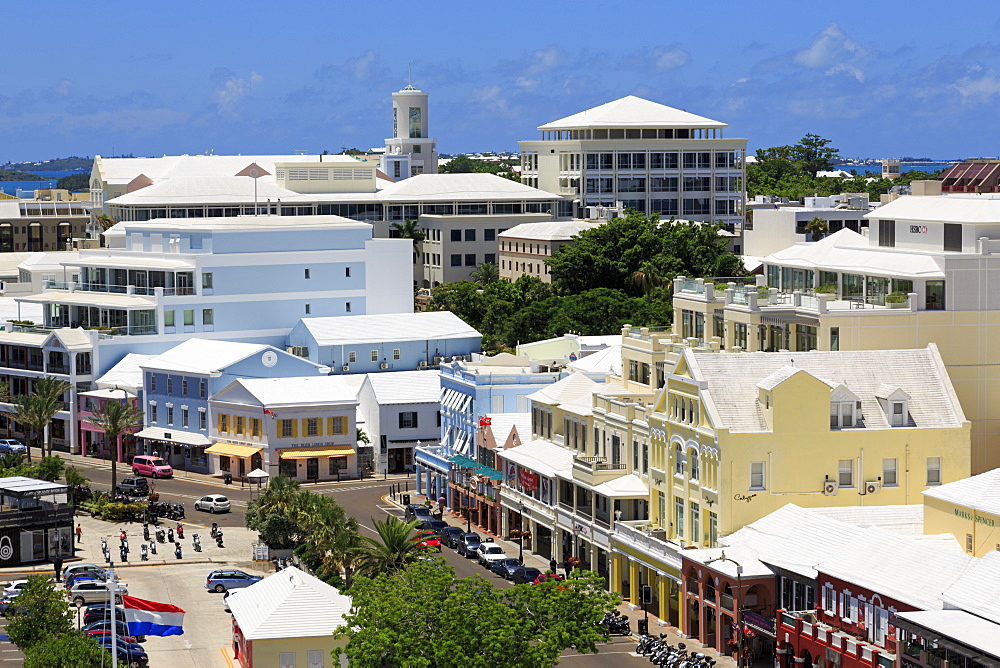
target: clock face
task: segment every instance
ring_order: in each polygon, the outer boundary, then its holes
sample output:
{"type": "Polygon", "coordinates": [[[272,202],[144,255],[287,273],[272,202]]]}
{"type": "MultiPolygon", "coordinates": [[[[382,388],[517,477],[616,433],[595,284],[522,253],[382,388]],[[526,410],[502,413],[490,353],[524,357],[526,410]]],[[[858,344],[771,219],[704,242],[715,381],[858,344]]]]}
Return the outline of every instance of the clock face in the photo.
{"type": "Polygon", "coordinates": [[[275,352],[270,350],[265,352],[262,356],[261,360],[262,364],[266,367],[274,367],[277,363],[278,359],[275,352]]]}

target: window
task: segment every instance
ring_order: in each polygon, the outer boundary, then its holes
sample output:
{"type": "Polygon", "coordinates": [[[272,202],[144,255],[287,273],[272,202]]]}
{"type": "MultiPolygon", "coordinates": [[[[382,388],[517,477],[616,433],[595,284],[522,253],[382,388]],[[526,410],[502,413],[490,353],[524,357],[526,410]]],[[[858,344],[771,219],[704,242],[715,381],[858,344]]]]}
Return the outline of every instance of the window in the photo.
{"type": "Polygon", "coordinates": [[[393,349],[392,353],[392,357],[394,361],[397,361],[401,359],[401,350],[399,349],[393,349]]]}
{"type": "Polygon", "coordinates": [[[831,402],[830,424],[831,428],[845,428],[854,427],[856,423],[855,412],[855,402],[831,402]]]}
{"type": "Polygon", "coordinates": [[[492,264],[496,264],[496,253],[485,253],[484,256],[484,262],[492,264]]]}
{"type": "Polygon", "coordinates": [[[356,351],[349,351],[348,356],[348,363],[352,364],[356,362],[356,351]]]}
{"type": "Polygon", "coordinates": [[[853,459],[846,459],[838,461],[838,482],[840,487],[853,487],[853,459]]]}
{"type": "Polygon", "coordinates": [[[839,351],[839,327],[830,327],[830,351],[839,351]]]}
{"type": "Polygon", "coordinates": [[[973,552],[974,548],[973,535],[971,534],[966,534],[966,552],[971,554],[973,552]]]}
{"type": "Polygon", "coordinates": [[[199,430],[206,430],[207,426],[207,413],[203,410],[199,410],[199,430]]]}
{"type": "Polygon", "coordinates": [[[307,303],[307,304],[304,305],[304,311],[307,315],[311,314],[311,305],[307,303]]]}
{"type": "Polygon", "coordinates": [[[224,414],[220,414],[218,417],[218,429],[220,432],[227,433],[229,429],[228,415],[224,414]]]}
{"type": "Polygon", "coordinates": [[[883,486],[894,487],[898,485],[897,472],[897,460],[894,458],[883,459],[882,474],[882,482],[883,486]]]}
{"type": "Polygon", "coordinates": [[[310,273],[310,269],[305,267],[304,272],[304,279],[308,279],[307,280],[311,278],[310,273]]]}
{"type": "Polygon", "coordinates": [[[289,438],[293,436],[293,420],[287,419],[281,419],[280,422],[280,431],[281,437],[285,438],[289,438]]]}
{"type": "Polygon", "coordinates": [[[417,428],[418,424],[418,417],[416,412],[411,411],[409,412],[399,412],[399,428],[403,429],[410,428],[417,428]]]}
{"type": "Polygon", "coordinates": [[[458,229],[452,229],[450,232],[450,240],[453,242],[460,242],[462,237],[462,231],[458,229]]]}
{"type": "Polygon", "coordinates": [[[173,418],[174,416],[173,407],[169,405],[167,407],[167,424],[171,425],[174,424],[173,418]]]}
{"type": "Polygon", "coordinates": [[[902,401],[894,401],[890,403],[891,409],[890,417],[892,426],[904,426],[906,422],[906,402],[902,401]]]}
{"type": "Polygon", "coordinates": [[[213,274],[210,272],[202,272],[202,289],[213,289],[213,274]]]}
{"type": "Polygon", "coordinates": [[[329,457],[329,475],[337,475],[342,471],[347,471],[347,457],[329,457]]]}
{"type": "Polygon", "coordinates": [[[149,414],[150,422],[154,423],[157,422],[157,406],[155,402],[150,402],[149,407],[149,414]]]}
{"type": "Polygon", "coordinates": [[[462,258],[461,254],[451,254],[450,259],[450,263],[452,267],[462,266],[462,258]]]}
{"type": "Polygon", "coordinates": [[[171,376],[167,376],[167,379],[166,392],[168,395],[173,393],[173,380],[171,376]]]}
{"type": "Polygon", "coordinates": [[[318,418],[308,418],[306,421],[306,436],[314,437],[318,435],[318,418]]]}
{"type": "Polygon", "coordinates": [[[895,220],[879,220],[879,239],[878,237],[879,246],[884,247],[895,247],[895,220]]]}
{"type": "Polygon", "coordinates": [[[700,509],[699,504],[695,502],[690,502],[690,526],[689,541],[696,543],[700,543],[700,509]]]}
{"type": "Polygon", "coordinates": [[[465,254],[465,266],[469,267],[476,265],[476,254],[465,254]]]}
{"type": "Polygon", "coordinates": [[[206,398],[206,382],[203,380],[199,380],[199,398],[206,398]]]}
{"type": "Polygon", "coordinates": [[[927,457],[927,486],[940,485],[942,480],[941,473],[941,457],[927,457]]]}
{"type": "Polygon", "coordinates": [[[188,392],[188,382],[187,378],[182,378],[181,385],[181,395],[183,396],[187,396],[188,392]]]}
{"type": "Polygon", "coordinates": [[[186,326],[194,326],[194,309],[186,309],[183,311],[184,323],[182,323],[186,326]]]}
{"type": "Polygon", "coordinates": [[[371,350],[370,353],[370,360],[373,362],[377,362],[378,360],[379,355],[378,350],[371,350]]]}
{"type": "Polygon", "coordinates": [[[761,490],[765,489],[765,462],[750,462],[750,489],[754,489],[761,490]]]}
{"type": "Polygon", "coordinates": [[[345,307],[345,311],[347,312],[351,312],[351,302],[346,302],[345,307]]]}
{"type": "Polygon", "coordinates": [[[203,315],[203,325],[209,326],[214,325],[214,309],[203,309],[202,313],[203,315]]]}
{"type": "Polygon", "coordinates": [[[341,416],[339,417],[331,417],[327,418],[328,422],[328,433],[335,435],[342,435],[347,433],[348,425],[348,421],[347,417],[341,416]]]}
{"type": "Polygon", "coordinates": [[[175,311],[171,310],[165,310],[164,313],[164,327],[175,327],[175,311]]]}
{"type": "Polygon", "coordinates": [[[496,240],[496,229],[484,229],[484,241],[491,242],[496,240]]]}
{"type": "Polygon", "coordinates": [[[182,427],[189,427],[189,410],[185,407],[181,407],[181,421],[182,427]]]}
{"type": "Polygon", "coordinates": [[[684,532],[684,521],[685,501],[681,498],[675,498],[675,527],[677,538],[683,538],[684,532]]]}
{"type": "Polygon", "coordinates": [[[472,242],[476,241],[476,229],[466,229],[464,232],[464,239],[468,242],[472,242]]]}
{"type": "Polygon", "coordinates": [[[698,452],[693,449],[690,453],[690,477],[692,481],[697,481],[700,477],[700,460],[698,452]]]}
{"type": "Polygon", "coordinates": [[[251,418],[249,422],[250,432],[250,436],[257,437],[261,436],[261,420],[256,418],[251,418]]]}
{"type": "Polygon", "coordinates": [[[685,469],[685,462],[681,444],[677,443],[675,446],[675,474],[683,477],[685,469]]]}
{"type": "Polygon", "coordinates": [[[962,252],[962,224],[944,223],[944,241],[943,250],[953,252],[962,252]]]}

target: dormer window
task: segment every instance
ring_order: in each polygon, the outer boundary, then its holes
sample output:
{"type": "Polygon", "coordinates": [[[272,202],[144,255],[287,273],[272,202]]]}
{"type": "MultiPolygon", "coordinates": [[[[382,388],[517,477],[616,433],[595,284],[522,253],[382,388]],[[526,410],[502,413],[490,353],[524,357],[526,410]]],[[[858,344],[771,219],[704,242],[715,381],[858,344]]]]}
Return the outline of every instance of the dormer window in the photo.
{"type": "Polygon", "coordinates": [[[893,401],[891,404],[891,412],[890,417],[892,426],[903,426],[906,422],[906,401],[893,401]]]}
{"type": "Polygon", "coordinates": [[[911,396],[899,387],[884,384],[877,388],[875,394],[880,406],[884,411],[888,424],[893,427],[900,427],[909,425],[908,402],[911,396]]]}
{"type": "Polygon", "coordinates": [[[831,402],[830,423],[830,428],[845,428],[854,427],[856,423],[855,414],[856,403],[852,401],[848,402],[831,402]]]}

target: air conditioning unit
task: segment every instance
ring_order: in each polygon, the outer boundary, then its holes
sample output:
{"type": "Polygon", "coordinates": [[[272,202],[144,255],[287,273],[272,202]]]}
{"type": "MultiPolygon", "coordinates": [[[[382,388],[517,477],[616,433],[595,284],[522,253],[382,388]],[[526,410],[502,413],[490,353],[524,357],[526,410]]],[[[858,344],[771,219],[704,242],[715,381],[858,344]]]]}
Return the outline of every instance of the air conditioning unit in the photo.
{"type": "Polygon", "coordinates": [[[443,360],[444,358],[440,356],[435,356],[433,359],[433,363],[436,364],[440,364],[443,360]]]}
{"type": "Polygon", "coordinates": [[[389,367],[388,363],[381,363],[380,365],[380,369],[384,370],[389,368],[389,367]]]}
{"type": "Polygon", "coordinates": [[[349,365],[345,365],[341,367],[342,372],[346,372],[350,371],[350,367],[349,365]]]}
{"type": "Polygon", "coordinates": [[[877,494],[881,489],[881,481],[871,481],[865,483],[865,494],[877,494]]]}
{"type": "Polygon", "coordinates": [[[418,368],[425,368],[429,365],[428,364],[426,360],[420,360],[418,363],[418,368]]]}
{"type": "Polygon", "coordinates": [[[839,482],[835,481],[828,480],[824,482],[823,489],[823,494],[828,496],[837,495],[839,491],[839,482]]]}

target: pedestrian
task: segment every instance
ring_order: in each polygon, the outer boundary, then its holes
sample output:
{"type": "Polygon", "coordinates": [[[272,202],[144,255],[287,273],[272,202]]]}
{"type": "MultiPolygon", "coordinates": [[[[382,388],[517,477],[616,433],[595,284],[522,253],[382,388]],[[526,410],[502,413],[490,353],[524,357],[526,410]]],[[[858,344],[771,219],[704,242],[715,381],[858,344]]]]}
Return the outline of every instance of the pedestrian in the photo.
{"type": "Polygon", "coordinates": [[[439,497],[438,502],[440,506],[444,507],[446,504],[446,499],[443,495],[439,497]]]}
{"type": "Polygon", "coordinates": [[[55,578],[58,582],[60,579],[63,566],[63,560],[60,556],[56,556],[52,561],[55,573],[55,578]]]}
{"type": "Polygon", "coordinates": [[[80,524],[78,523],[75,528],[76,542],[80,543],[82,539],[82,528],[80,524]]]}
{"type": "Polygon", "coordinates": [[[565,576],[568,580],[572,568],[572,564],[568,558],[564,561],[563,565],[565,572],[565,576]]]}
{"type": "Polygon", "coordinates": [[[553,559],[549,561],[549,566],[550,570],[553,574],[557,573],[558,563],[553,559]]]}

